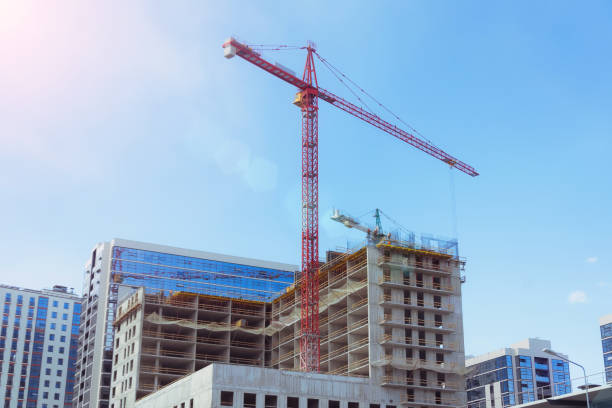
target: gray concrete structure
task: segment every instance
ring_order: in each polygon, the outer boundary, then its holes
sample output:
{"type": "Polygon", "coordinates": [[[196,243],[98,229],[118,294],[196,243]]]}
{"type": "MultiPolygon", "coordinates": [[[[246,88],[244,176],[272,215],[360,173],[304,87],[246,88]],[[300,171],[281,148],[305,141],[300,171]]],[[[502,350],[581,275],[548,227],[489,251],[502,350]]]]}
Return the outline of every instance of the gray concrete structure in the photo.
{"type": "Polygon", "coordinates": [[[325,374],[318,374],[265,368],[230,365],[214,363],[138,401],[135,406],[139,408],[165,408],[170,407],[193,408],[231,407],[238,408],[244,407],[251,408],[325,408],[329,407],[344,408],[395,408],[401,405],[397,395],[371,383],[369,379],[325,374]]]}

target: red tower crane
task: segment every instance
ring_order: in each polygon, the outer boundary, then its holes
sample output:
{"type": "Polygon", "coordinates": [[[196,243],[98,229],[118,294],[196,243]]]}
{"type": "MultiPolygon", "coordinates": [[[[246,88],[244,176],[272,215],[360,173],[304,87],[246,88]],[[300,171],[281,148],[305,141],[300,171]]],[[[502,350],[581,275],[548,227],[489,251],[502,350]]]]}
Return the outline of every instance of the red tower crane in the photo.
{"type": "Polygon", "coordinates": [[[428,154],[471,176],[479,175],[474,168],[450,155],[428,142],[387,122],[376,115],[345,100],[318,86],[313,55],[317,55],[313,44],[300,48],[308,50],[304,72],[301,80],[285,67],[266,61],[259,52],[231,37],[223,45],[225,58],[231,58],[237,55],[273,75],[298,88],[294,103],[301,109],[302,123],[302,229],[301,237],[302,249],[301,315],[300,366],[302,371],[318,372],[320,363],[318,259],[319,254],[318,217],[318,100],[321,99],[423,151],[428,154]]]}

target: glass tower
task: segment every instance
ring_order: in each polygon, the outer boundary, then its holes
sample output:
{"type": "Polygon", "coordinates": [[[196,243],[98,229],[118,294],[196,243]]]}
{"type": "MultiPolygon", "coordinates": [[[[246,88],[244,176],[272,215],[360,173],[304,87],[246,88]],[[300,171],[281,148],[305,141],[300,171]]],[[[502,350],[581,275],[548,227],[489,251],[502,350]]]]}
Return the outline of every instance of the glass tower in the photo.
{"type": "Polygon", "coordinates": [[[297,266],[138,242],[116,239],[110,242],[98,244],[94,249],[85,267],[83,292],[84,296],[78,355],[75,376],[75,390],[72,405],[81,408],[109,408],[113,352],[114,324],[118,300],[142,286],[146,294],[162,294],[166,296],[182,292],[186,292],[256,301],[269,301],[284,291],[294,283],[297,266]]]}

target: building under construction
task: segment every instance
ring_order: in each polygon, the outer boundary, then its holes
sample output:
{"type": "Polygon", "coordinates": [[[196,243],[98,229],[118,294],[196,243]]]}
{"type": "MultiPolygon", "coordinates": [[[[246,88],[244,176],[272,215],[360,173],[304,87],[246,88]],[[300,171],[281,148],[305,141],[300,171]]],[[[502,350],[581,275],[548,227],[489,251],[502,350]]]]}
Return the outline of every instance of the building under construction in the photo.
{"type": "MultiPolygon", "coordinates": [[[[300,280],[292,281],[296,267],[189,251],[189,259],[183,259],[186,250],[115,240],[110,245],[110,290],[119,293],[115,319],[109,401],[111,408],[128,408],[146,396],[213,363],[252,366],[295,373],[299,368],[300,326],[300,280]]],[[[369,400],[355,402],[381,406],[454,407],[466,404],[463,379],[464,359],[460,285],[463,262],[457,255],[456,243],[428,238],[414,239],[407,241],[385,239],[344,252],[331,252],[319,272],[320,301],[319,310],[321,372],[340,385],[346,377],[357,378],[369,400]]],[[[252,406],[285,407],[293,398],[335,402],[334,395],[286,395],[289,390],[263,395],[225,389],[233,394],[231,405],[223,401],[221,393],[195,406],[252,406]]]]}

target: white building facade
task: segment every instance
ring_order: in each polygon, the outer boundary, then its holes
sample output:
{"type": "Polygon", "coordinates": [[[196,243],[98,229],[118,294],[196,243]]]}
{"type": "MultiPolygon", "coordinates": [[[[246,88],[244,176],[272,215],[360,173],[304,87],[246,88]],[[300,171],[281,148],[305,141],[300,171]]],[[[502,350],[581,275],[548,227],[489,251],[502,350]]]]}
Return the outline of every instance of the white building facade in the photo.
{"type": "Polygon", "coordinates": [[[2,323],[0,329],[0,386],[5,408],[48,408],[71,407],[74,385],[74,369],[76,360],[81,308],[81,298],[65,287],[57,285],[51,290],[34,290],[0,285],[0,299],[3,303],[2,323]]]}

